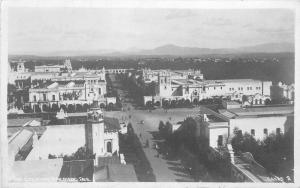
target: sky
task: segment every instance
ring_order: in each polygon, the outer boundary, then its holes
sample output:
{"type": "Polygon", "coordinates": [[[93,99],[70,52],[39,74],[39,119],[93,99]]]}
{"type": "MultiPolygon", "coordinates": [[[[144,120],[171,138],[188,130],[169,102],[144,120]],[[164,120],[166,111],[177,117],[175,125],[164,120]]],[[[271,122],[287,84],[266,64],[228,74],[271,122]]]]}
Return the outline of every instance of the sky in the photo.
{"type": "Polygon", "coordinates": [[[8,15],[8,48],[9,54],[34,54],[63,51],[91,51],[107,49],[112,50],[145,49],[151,49],[162,45],[171,44],[182,46],[209,48],[235,48],[245,46],[249,46],[266,43],[290,42],[294,42],[294,12],[286,9],[249,9],[221,10],[215,9],[211,10],[205,9],[147,9],[89,8],[59,8],[9,8],[8,15]]]}

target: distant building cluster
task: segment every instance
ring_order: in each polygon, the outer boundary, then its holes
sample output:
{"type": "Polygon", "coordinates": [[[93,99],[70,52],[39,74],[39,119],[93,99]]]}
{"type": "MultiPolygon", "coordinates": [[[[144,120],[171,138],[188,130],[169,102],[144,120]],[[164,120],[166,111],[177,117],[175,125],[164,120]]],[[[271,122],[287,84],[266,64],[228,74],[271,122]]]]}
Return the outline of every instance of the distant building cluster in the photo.
{"type": "MultiPolygon", "coordinates": [[[[62,106],[66,109],[71,108],[76,111],[77,107],[81,108],[85,105],[89,105],[96,101],[102,108],[111,105],[111,106],[116,104],[116,97],[106,96],[107,90],[106,73],[114,74],[125,73],[127,69],[112,69],[88,70],[84,68],[77,70],[73,70],[70,59],[66,59],[63,65],[40,65],[34,67],[34,72],[30,72],[24,65],[25,61],[20,60],[11,62],[8,82],[16,87],[18,92],[17,96],[12,94],[8,97],[11,103],[15,103],[24,104],[18,109],[30,109],[34,112],[42,112],[47,110],[45,109],[56,109],[56,112],[62,106]]],[[[14,105],[8,107],[13,111],[16,111],[14,105]]]]}
{"type": "Polygon", "coordinates": [[[163,101],[181,100],[182,99],[196,103],[203,99],[216,98],[220,97],[232,100],[239,101],[245,105],[265,105],[267,101],[271,101],[272,97],[284,97],[292,101],[294,100],[294,86],[292,85],[288,86],[284,85],[273,86],[271,81],[265,81],[250,79],[239,79],[217,80],[206,80],[200,70],[181,70],[177,71],[171,70],[157,70],[143,69],[136,77],[146,84],[152,83],[156,83],[155,96],[144,96],[144,105],[148,102],[156,103],[161,105],[163,101]]]}

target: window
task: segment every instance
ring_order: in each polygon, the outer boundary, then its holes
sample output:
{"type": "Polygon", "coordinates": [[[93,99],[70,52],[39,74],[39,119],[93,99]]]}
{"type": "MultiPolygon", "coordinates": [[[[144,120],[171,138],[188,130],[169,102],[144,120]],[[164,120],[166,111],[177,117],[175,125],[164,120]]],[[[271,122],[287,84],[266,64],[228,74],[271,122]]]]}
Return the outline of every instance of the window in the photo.
{"type": "Polygon", "coordinates": [[[216,87],[214,87],[214,90],[216,90],[216,87]]]}
{"type": "Polygon", "coordinates": [[[243,91],[243,87],[241,87],[242,92],[243,91]]]}
{"type": "Polygon", "coordinates": [[[55,101],[55,95],[52,95],[52,100],[55,101]]]}
{"type": "Polygon", "coordinates": [[[280,128],[276,128],[276,134],[281,134],[281,129],[280,128]]]}
{"type": "Polygon", "coordinates": [[[107,144],[106,148],[108,153],[112,153],[112,143],[111,142],[107,142],[107,144]]]}
{"type": "Polygon", "coordinates": [[[218,141],[216,142],[218,142],[218,146],[223,146],[223,135],[219,135],[218,137],[218,141]]]}
{"type": "Polygon", "coordinates": [[[165,89],[167,89],[166,85],[164,88],[165,89]]]}
{"type": "Polygon", "coordinates": [[[251,129],[251,135],[254,136],[255,136],[255,130],[253,129],[251,129]]]}
{"type": "Polygon", "coordinates": [[[32,97],[34,98],[34,102],[38,101],[37,100],[35,95],[32,97]]]}
{"type": "Polygon", "coordinates": [[[43,94],[43,100],[46,101],[46,94],[43,94]]]}
{"type": "Polygon", "coordinates": [[[263,133],[266,135],[268,135],[268,129],[266,128],[264,128],[263,133]]]}
{"type": "Polygon", "coordinates": [[[222,91],[222,87],[220,87],[221,89],[222,91]]]}
{"type": "Polygon", "coordinates": [[[99,94],[101,94],[101,88],[99,88],[99,94]]]}

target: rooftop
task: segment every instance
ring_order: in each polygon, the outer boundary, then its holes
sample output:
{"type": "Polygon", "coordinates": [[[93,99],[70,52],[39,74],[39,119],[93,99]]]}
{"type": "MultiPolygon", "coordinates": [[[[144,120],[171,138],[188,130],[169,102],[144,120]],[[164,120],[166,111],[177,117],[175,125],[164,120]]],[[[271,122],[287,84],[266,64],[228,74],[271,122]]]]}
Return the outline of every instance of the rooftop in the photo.
{"type": "Polygon", "coordinates": [[[64,180],[64,178],[73,178],[78,180],[76,181],[80,181],[80,180],[76,178],[80,177],[83,178],[87,178],[87,181],[93,181],[94,161],[91,159],[88,160],[78,160],[68,161],[64,161],[63,164],[59,177],[63,182],[64,180]]]}
{"type": "Polygon", "coordinates": [[[138,181],[136,175],[133,165],[129,164],[125,165],[121,164],[107,164],[109,165],[95,167],[94,172],[94,181],[97,182],[136,182],[138,181]]]}
{"type": "Polygon", "coordinates": [[[242,108],[238,108],[230,109],[226,110],[234,114],[239,117],[248,116],[263,116],[272,115],[270,116],[277,115],[286,115],[294,113],[294,106],[260,106],[260,107],[242,108]]]}
{"type": "Polygon", "coordinates": [[[216,116],[212,114],[208,114],[207,117],[209,120],[209,122],[227,122],[225,121],[219,117],[216,116]]]}
{"type": "Polygon", "coordinates": [[[15,156],[24,145],[32,138],[33,134],[34,133],[30,131],[25,129],[23,129],[17,132],[13,135],[12,135],[8,141],[8,152],[11,157],[15,156]]]}
{"type": "Polygon", "coordinates": [[[239,102],[230,100],[231,101],[221,101],[227,104],[228,105],[240,105],[240,103],[239,102]]]}
{"type": "Polygon", "coordinates": [[[260,80],[250,79],[227,79],[225,80],[204,80],[203,83],[206,84],[214,84],[223,85],[227,83],[250,83],[261,82],[260,80]]]}
{"type": "Polygon", "coordinates": [[[243,157],[241,157],[235,156],[234,158],[235,164],[233,164],[249,178],[254,182],[258,183],[261,182],[267,182],[272,183],[270,182],[275,182],[272,178],[271,174],[268,173],[265,168],[260,165],[255,161],[251,161],[247,160],[243,157]]]}
{"type": "Polygon", "coordinates": [[[35,85],[34,89],[49,89],[66,88],[83,87],[85,82],[85,80],[75,80],[71,81],[62,80],[58,81],[50,81],[38,83],[40,84],[36,86],[35,85]]]}
{"type": "Polygon", "coordinates": [[[119,121],[117,118],[108,117],[104,117],[105,132],[112,132],[120,130],[120,126],[119,121]]]}
{"type": "Polygon", "coordinates": [[[49,154],[55,155],[59,155],[61,154],[66,155],[70,155],[75,152],[77,151],[77,149],[85,145],[85,135],[84,124],[74,124],[72,125],[64,125],[46,126],[45,125],[46,129],[44,133],[39,140],[39,148],[37,149],[33,148],[33,149],[29,154],[26,159],[33,160],[37,158],[37,156],[43,159],[47,159],[49,154]]]}
{"type": "Polygon", "coordinates": [[[35,68],[44,68],[48,67],[55,68],[53,67],[58,68],[64,68],[64,65],[38,65],[40,66],[35,66],[35,68]]]}
{"type": "Polygon", "coordinates": [[[7,122],[7,126],[10,127],[15,127],[32,126],[37,126],[41,125],[42,118],[20,118],[16,119],[8,119],[7,122]]]}
{"type": "Polygon", "coordinates": [[[109,178],[111,181],[118,182],[137,182],[137,179],[135,171],[133,165],[129,164],[125,165],[119,164],[111,164],[109,165],[108,166],[109,174],[109,178]]]}
{"type": "Polygon", "coordinates": [[[16,133],[21,130],[24,129],[28,130],[32,132],[36,132],[38,136],[42,135],[46,129],[46,127],[44,126],[39,126],[33,127],[27,126],[25,127],[9,127],[7,128],[7,132],[8,138],[9,138],[16,133]]]}
{"type": "Polygon", "coordinates": [[[15,182],[32,181],[42,182],[43,181],[45,182],[52,181],[56,182],[58,180],[63,163],[63,159],[46,159],[42,160],[33,160],[19,161],[15,161],[12,167],[12,176],[10,176],[11,180],[15,182]]]}

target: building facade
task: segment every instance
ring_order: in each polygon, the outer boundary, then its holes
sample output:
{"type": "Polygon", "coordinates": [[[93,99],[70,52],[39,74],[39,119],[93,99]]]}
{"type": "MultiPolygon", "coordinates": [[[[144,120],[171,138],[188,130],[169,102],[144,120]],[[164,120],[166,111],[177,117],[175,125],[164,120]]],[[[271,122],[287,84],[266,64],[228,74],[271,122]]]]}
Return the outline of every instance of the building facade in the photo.
{"type": "MultiPolygon", "coordinates": [[[[180,73],[173,71],[162,70],[157,72],[158,81],[157,82],[156,96],[149,97],[151,96],[144,96],[144,105],[149,101],[155,103],[158,101],[166,100],[170,101],[175,99],[176,100],[184,99],[193,102],[197,102],[203,99],[216,98],[222,97],[223,98],[228,98],[232,100],[236,100],[244,103],[245,101],[249,105],[264,105],[267,99],[270,99],[271,94],[270,89],[272,85],[272,81],[265,81],[250,79],[240,79],[218,80],[204,80],[203,76],[200,71],[188,71],[180,73]]],[[[152,77],[151,78],[154,76],[151,74],[145,74],[152,77]]],[[[142,73],[146,73],[150,70],[147,70],[142,73]]],[[[145,76],[142,78],[150,78],[145,76]]]]}

